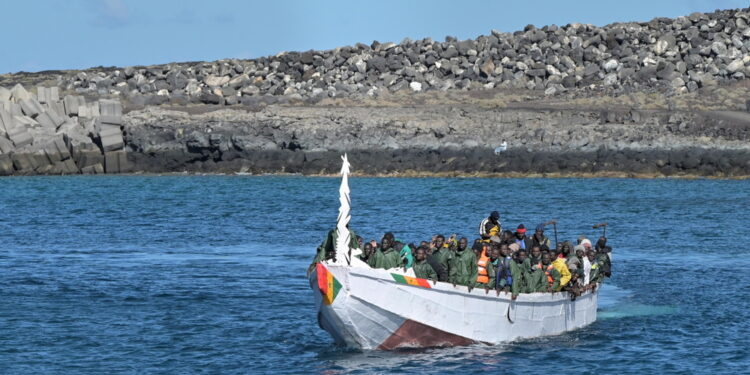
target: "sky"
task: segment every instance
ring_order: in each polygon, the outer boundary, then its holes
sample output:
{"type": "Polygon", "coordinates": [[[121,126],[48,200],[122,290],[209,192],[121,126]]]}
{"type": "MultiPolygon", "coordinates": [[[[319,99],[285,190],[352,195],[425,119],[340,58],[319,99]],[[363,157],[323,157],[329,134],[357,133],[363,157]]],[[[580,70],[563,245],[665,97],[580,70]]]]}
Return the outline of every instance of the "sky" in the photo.
{"type": "Polygon", "coordinates": [[[211,61],[226,58],[252,58],[276,54],[283,51],[304,51],[312,49],[329,49],[361,42],[369,44],[374,40],[399,42],[407,37],[414,39],[429,37],[442,42],[446,35],[466,39],[489,34],[492,29],[508,32],[519,30],[530,23],[539,27],[550,24],[587,23],[602,26],[614,22],[647,21],[655,17],[676,17],[698,11],[709,12],[718,9],[748,7],[748,1],[722,0],[607,0],[545,1],[541,0],[491,1],[467,0],[390,0],[368,1],[344,0],[268,0],[264,1],[216,0],[0,0],[0,32],[4,35],[0,52],[0,73],[65,69],[83,69],[96,66],[128,66],[190,61],[211,61]]]}

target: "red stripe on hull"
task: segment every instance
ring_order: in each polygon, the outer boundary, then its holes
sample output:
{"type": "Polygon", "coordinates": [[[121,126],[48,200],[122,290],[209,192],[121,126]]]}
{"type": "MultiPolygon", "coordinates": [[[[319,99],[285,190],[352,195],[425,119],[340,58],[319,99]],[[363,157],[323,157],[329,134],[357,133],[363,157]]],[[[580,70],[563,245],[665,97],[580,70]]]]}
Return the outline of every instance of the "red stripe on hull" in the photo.
{"type": "Polygon", "coordinates": [[[464,337],[453,334],[410,320],[406,320],[397,330],[382,343],[377,348],[381,350],[390,350],[398,348],[407,347],[411,348],[418,347],[464,346],[474,344],[474,341],[464,337]]]}

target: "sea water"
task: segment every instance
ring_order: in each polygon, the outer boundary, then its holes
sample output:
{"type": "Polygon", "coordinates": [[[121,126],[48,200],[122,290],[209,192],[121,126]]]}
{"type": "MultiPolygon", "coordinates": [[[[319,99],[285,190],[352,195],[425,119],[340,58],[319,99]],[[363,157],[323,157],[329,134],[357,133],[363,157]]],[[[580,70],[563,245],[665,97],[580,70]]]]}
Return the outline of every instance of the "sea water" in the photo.
{"type": "MultiPolygon", "coordinates": [[[[403,241],[429,240],[436,233],[476,237],[479,222],[493,210],[500,210],[503,227],[511,230],[521,223],[532,230],[539,222],[558,219],[558,240],[572,240],[583,234],[595,240],[602,233],[590,226],[605,221],[614,259],[613,274],[601,291],[598,321],[585,328],[557,336],[500,345],[384,352],[341,349],[317,325],[312,295],[305,274],[318,244],[337,219],[338,178],[225,176],[9,177],[0,180],[0,373],[16,374],[127,373],[325,373],[437,373],[548,374],[749,373],[750,263],[747,210],[750,206],[750,181],[708,180],[404,178],[351,178],[352,227],[368,241],[392,230],[403,241]]],[[[545,232],[554,241],[553,227],[545,232]]]]}

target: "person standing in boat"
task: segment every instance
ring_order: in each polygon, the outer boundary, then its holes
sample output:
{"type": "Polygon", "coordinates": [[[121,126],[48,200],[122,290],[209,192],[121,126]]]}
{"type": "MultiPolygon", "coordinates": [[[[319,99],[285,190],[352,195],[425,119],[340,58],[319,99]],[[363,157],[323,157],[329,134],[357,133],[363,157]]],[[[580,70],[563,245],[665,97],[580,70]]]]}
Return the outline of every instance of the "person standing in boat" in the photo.
{"type": "Polygon", "coordinates": [[[498,211],[492,211],[489,217],[485,218],[480,224],[479,229],[479,233],[483,241],[488,242],[494,236],[498,236],[502,231],[502,226],[500,220],[500,215],[498,211]]]}
{"type": "Polygon", "coordinates": [[[498,293],[501,291],[509,292],[513,281],[511,267],[511,263],[513,260],[508,244],[503,243],[499,246],[500,256],[498,260],[496,275],[496,283],[495,287],[498,293]]]}
{"type": "Polygon", "coordinates": [[[466,237],[462,237],[459,241],[454,257],[450,260],[449,267],[449,281],[454,285],[462,285],[466,286],[471,290],[475,285],[478,276],[477,267],[477,258],[473,251],[468,248],[468,240],[466,237]]]}
{"type": "MultiPolygon", "coordinates": [[[[552,258],[549,253],[542,256],[542,270],[544,273],[546,280],[546,288],[544,291],[550,292],[554,292],[559,291],[562,287],[562,275],[553,263],[552,258]]],[[[570,280],[570,274],[568,270],[568,280],[570,280]]],[[[565,266],[566,270],[567,272],[567,266],[565,266]]]]}
{"type": "Polygon", "coordinates": [[[376,268],[389,269],[402,266],[402,262],[399,253],[394,248],[394,242],[392,233],[389,232],[382,238],[380,246],[374,253],[372,258],[371,267],[376,268]]]}
{"type": "MultiPolygon", "coordinates": [[[[333,259],[335,255],[335,248],[338,237],[337,229],[335,228],[330,230],[327,235],[323,242],[318,246],[316,256],[313,261],[313,264],[327,260],[333,259]]],[[[359,248],[359,244],[357,240],[357,235],[353,230],[349,229],[350,238],[349,247],[353,249],[359,248]]]]}
{"type": "Polygon", "coordinates": [[[492,265],[490,257],[491,245],[488,243],[483,243],[478,257],[477,264],[477,276],[476,283],[477,287],[484,287],[487,291],[493,286],[494,278],[494,269],[492,265]]]}
{"type": "Polygon", "coordinates": [[[511,275],[512,279],[511,289],[512,299],[515,300],[519,293],[529,293],[529,282],[531,270],[529,261],[527,258],[526,250],[520,249],[514,253],[513,261],[510,264],[511,275]]]}
{"type": "Polygon", "coordinates": [[[560,291],[564,287],[567,285],[571,278],[571,274],[566,263],[567,259],[563,256],[562,258],[559,254],[555,254],[554,261],[553,259],[551,263],[554,268],[559,272],[560,276],[559,286],[556,289],[556,291],[560,291]]]}
{"type": "Polygon", "coordinates": [[[527,250],[527,252],[531,249],[532,243],[531,239],[526,236],[526,229],[523,223],[519,225],[516,230],[515,235],[515,240],[514,242],[518,245],[519,249],[527,250]]]}
{"type": "Polygon", "coordinates": [[[427,247],[420,247],[416,249],[415,256],[415,262],[413,266],[414,273],[417,278],[428,279],[433,280],[434,283],[438,281],[438,276],[436,272],[433,268],[427,261],[427,247]]]}
{"type": "Polygon", "coordinates": [[[544,224],[538,224],[535,229],[535,233],[532,235],[531,242],[532,246],[546,247],[547,249],[551,249],[551,242],[549,238],[544,235],[544,228],[545,230],[544,224]]]}
{"type": "Polygon", "coordinates": [[[454,256],[454,251],[448,247],[444,246],[444,235],[438,234],[433,242],[433,252],[432,256],[440,265],[440,269],[435,269],[438,274],[439,280],[445,282],[449,280],[450,270],[450,265],[451,261],[454,256]]]}

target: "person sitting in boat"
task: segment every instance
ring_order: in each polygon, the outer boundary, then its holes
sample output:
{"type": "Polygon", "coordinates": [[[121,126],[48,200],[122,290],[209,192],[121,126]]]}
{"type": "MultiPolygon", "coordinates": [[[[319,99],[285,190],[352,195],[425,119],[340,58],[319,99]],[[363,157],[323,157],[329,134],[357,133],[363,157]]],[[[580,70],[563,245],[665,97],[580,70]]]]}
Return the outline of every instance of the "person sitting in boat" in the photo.
{"type": "Polygon", "coordinates": [[[564,256],[560,258],[560,254],[555,254],[554,260],[552,260],[552,264],[557,271],[559,272],[561,276],[559,285],[556,291],[559,291],[568,284],[571,278],[571,275],[566,263],[566,259],[564,256]]]}
{"type": "Polygon", "coordinates": [[[537,265],[541,264],[541,258],[542,254],[541,247],[538,245],[532,245],[529,255],[530,264],[533,266],[533,265],[537,265]]]}
{"type": "Polygon", "coordinates": [[[512,299],[515,300],[520,293],[529,293],[530,275],[531,271],[529,262],[527,258],[526,250],[520,249],[514,253],[513,260],[510,264],[511,275],[512,279],[511,289],[512,299]]]}
{"type": "Polygon", "coordinates": [[[479,233],[483,241],[488,242],[494,236],[498,236],[502,231],[502,226],[500,220],[500,215],[498,211],[492,211],[489,216],[483,220],[480,224],[479,229],[479,233]]]}
{"type": "Polygon", "coordinates": [[[513,281],[511,270],[511,262],[513,262],[513,258],[508,244],[503,243],[499,247],[500,255],[496,269],[496,279],[495,289],[497,290],[498,296],[500,291],[509,292],[513,281]]]}
{"type": "Polygon", "coordinates": [[[519,224],[516,230],[515,235],[515,242],[519,247],[519,249],[523,249],[527,251],[531,249],[531,239],[526,236],[526,229],[523,224],[519,224]]]}
{"type": "Polygon", "coordinates": [[[596,244],[595,249],[597,253],[603,262],[604,264],[604,273],[606,277],[611,277],[611,270],[612,248],[606,245],[607,241],[606,237],[601,236],[596,244]],[[606,260],[605,256],[606,254],[606,260]]]}
{"type": "Polygon", "coordinates": [[[549,250],[551,242],[549,238],[544,235],[544,228],[545,230],[544,224],[538,224],[536,228],[534,233],[531,238],[531,244],[532,246],[536,245],[541,247],[546,246],[549,250]]]}
{"type": "Polygon", "coordinates": [[[491,247],[490,243],[482,243],[481,250],[478,257],[477,263],[477,272],[476,287],[484,287],[487,291],[494,286],[495,273],[490,258],[491,247]]]}
{"type": "Polygon", "coordinates": [[[582,269],[575,265],[569,265],[569,270],[571,274],[571,279],[567,286],[561,290],[566,291],[570,294],[572,300],[581,295],[585,289],[585,285],[583,283],[582,269]]]}
{"type": "Polygon", "coordinates": [[[604,277],[604,273],[602,271],[603,268],[600,262],[597,258],[597,254],[592,250],[587,250],[586,254],[591,264],[590,280],[589,285],[590,287],[594,288],[598,283],[602,281],[604,277]]]}
{"type": "Polygon", "coordinates": [[[570,265],[574,265],[579,268],[582,268],[582,261],[580,257],[579,258],[579,253],[583,253],[584,252],[584,248],[580,245],[576,245],[573,249],[573,251],[566,258],[566,263],[570,269],[570,265]]]}
{"type": "MultiPolygon", "coordinates": [[[[329,231],[326,237],[320,245],[318,246],[316,255],[312,263],[314,264],[325,260],[329,260],[335,258],[335,248],[338,237],[338,233],[336,228],[329,231]]],[[[349,229],[350,238],[349,247],[353,249],[359,248],[359,244],[357,241],[357,235],[353,230],[349,229]]]]}
{"type": "Polygon", "coordinates": [[[408,245],[405,244],[399,240],[396,240],[394,244],[394,250],[398,252],[400,260],[400,265],[407,269],[412,267],[414,262],[414,258],[412,248],[408,245]]]}
{"type": "Polygon", "coordinates": [[[371,259],[370,266],[374,268],[390,269],[402,266],[401,258],[398,252],[394,248],[394,241],[392,233],[389,232],[382,238],[380,246],[375,251],[371,259]]]}
{"type": "Polygon", "coordinates": [[[431,265],[427,261],[427,255],[428,247],[418,247],[415,252],[415,262],[413,268],[415,274],[417,278],[428,279],[433,280],[434,284],[438,281],[438,277],[437,273],[431,265]]]}
{"type": "MultiPolygon", "coordinates": [[[[556,267],[549,253],[542,256],[542,266],[541,270],[544,272],[546,284],[546,288],[542,290],[536,290],[539,291],[554,292],[558,291],[563,287],[561,286],[562,280],[562,275],[556,267]]],[[[568,275],[570,274],[568,270],[568,275]]],[[[566,268],[567,271],[567,265],[566,268]]]]}
{"type": "Polygon", "coordinates": [[[466,286],[471,290],[475,285],[477,277],[477,258],[473,251],[468,249],[468,240],[466,237],[462,237],[459,241],[454,257],[449,261],[449,282],[454,285],[462,285],[466,286]]]}

